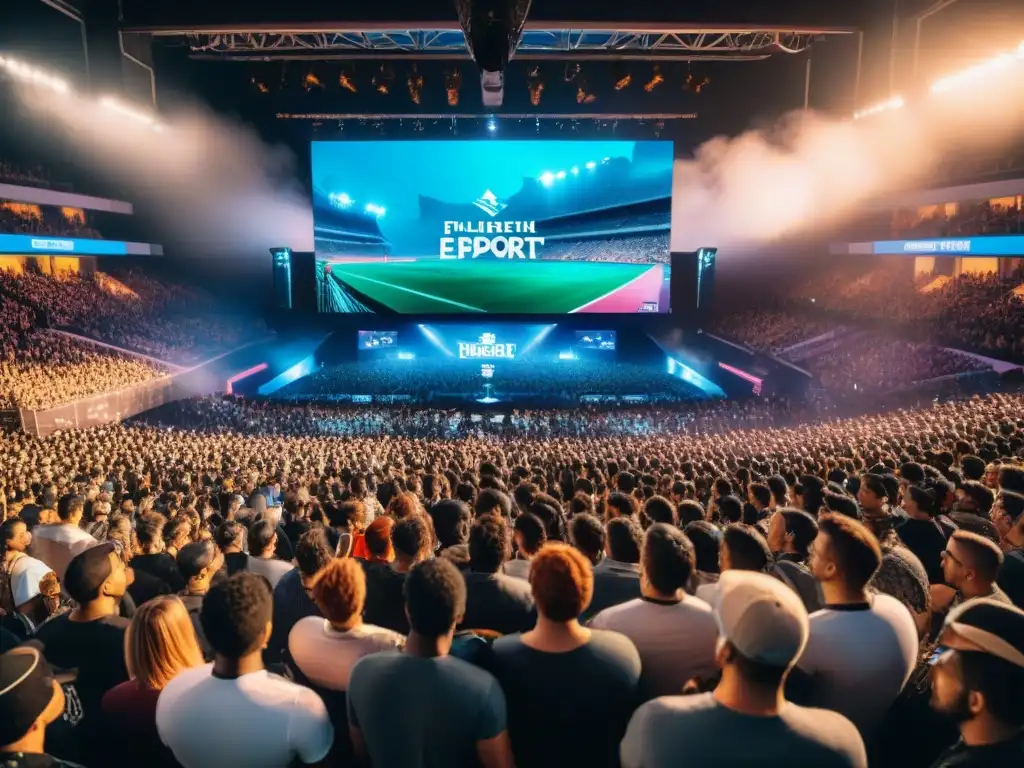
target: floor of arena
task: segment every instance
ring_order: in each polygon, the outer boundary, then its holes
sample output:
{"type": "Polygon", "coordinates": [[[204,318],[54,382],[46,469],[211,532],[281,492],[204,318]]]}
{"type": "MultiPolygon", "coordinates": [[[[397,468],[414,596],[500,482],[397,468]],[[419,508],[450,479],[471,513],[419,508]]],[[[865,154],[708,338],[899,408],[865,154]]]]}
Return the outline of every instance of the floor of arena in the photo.
{"type": "Polygon", "coordinates": [[[463,261],[441,261],[435,259],[422,261],[329,262],[330,274],[343,287],[399,313],[529,313],[552,314],[584,312],[625,312],[656,311],[661,303],[667,271],[665,265],[547,261],[511,263],[505,261],[476,261],[469,270],[463,261]]]}

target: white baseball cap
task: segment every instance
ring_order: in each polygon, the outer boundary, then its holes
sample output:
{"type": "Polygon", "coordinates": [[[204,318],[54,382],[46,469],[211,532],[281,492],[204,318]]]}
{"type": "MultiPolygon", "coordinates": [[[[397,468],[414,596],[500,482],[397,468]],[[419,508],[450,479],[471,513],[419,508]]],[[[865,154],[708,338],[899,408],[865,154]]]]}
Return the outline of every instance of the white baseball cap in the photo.
{"type": "Polygon", "coordinates": [[[721,575],[712,605],[721,637],[728,641],[743,656],[752,661],[779,667],[788,667],[798,659],[806,644],[809,632],[808,614],[801,600],[794,590],[772,576],[754,571],[728,570],[721,575]]]}
{"type": "Polygon", "coordinates": [[[12,568],[10,583],[15,607],[19,607],[27,603],[40,594],[40,581],[54,569],[37,559],[26,555],[16,560],[12,568]]]}

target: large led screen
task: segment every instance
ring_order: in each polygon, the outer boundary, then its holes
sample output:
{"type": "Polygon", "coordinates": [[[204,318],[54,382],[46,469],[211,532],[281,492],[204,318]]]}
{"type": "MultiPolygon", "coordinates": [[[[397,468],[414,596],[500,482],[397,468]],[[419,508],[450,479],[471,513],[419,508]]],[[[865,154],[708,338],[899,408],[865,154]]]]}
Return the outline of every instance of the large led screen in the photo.
{"type": "Polygon", "coordinates": [[[668,312],[669,248],[673,149],[670,141],[383,141],[312,143],[313,198],[319,310],[326,312],[367,312],[413,314],[476,313],[527,314],[668,312]]]}

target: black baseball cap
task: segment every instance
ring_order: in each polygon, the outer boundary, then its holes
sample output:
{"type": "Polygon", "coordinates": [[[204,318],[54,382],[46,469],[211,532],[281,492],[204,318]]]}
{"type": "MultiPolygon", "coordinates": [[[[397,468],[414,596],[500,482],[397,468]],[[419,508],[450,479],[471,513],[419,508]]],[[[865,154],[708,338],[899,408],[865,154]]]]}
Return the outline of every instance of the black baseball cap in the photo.
{"type": "Polygon", "coordinates": [[[55,676],[39,649],[31,645],[23,645],[0,655],[0,744],[7,745],[17,741],[25,736],[56,695],[55,676]]]}

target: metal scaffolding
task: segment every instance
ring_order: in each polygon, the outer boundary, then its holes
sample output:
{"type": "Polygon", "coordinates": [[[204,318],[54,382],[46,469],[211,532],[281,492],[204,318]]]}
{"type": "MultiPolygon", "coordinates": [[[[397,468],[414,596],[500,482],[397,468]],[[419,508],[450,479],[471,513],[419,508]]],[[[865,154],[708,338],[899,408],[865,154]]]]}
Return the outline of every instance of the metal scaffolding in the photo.
{"type": "MultiPolygon", "coordinates": [[[[718,29],[671,28],[607,29],[576,28],[526,29],[517,50],[516,59],[556,59],[737,60],[741,61],[760,60],[777,53],[794,54],[805,52],[815,40],[826,34],[846,34],[848,30],[718,29]]],[[[350,29],[331,31],[254,32],[223,30],[219,31],[192,31],[185,34],[192,55],[198,57],[249,60],[372,58],[469,58],[464,33],[458,27],[412,29],[350,29]]]]}

